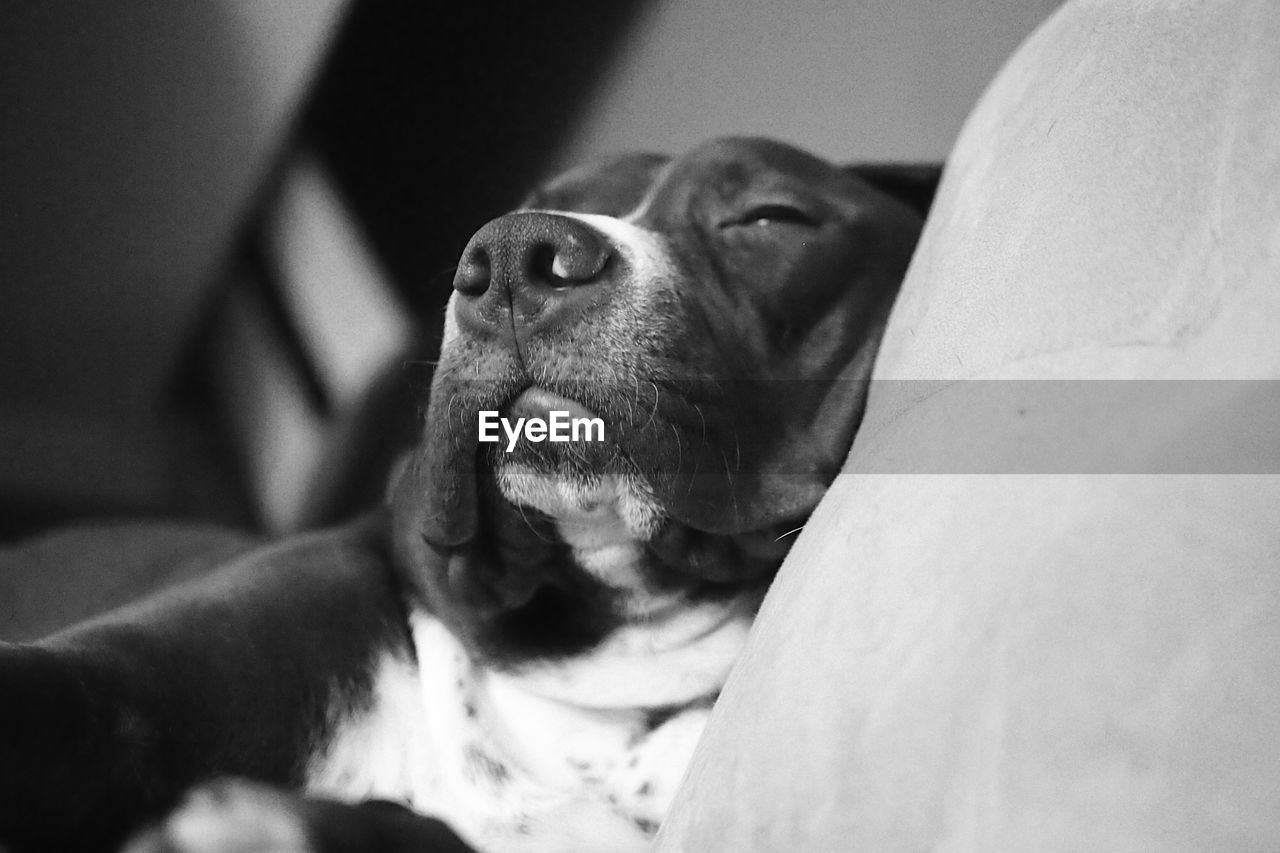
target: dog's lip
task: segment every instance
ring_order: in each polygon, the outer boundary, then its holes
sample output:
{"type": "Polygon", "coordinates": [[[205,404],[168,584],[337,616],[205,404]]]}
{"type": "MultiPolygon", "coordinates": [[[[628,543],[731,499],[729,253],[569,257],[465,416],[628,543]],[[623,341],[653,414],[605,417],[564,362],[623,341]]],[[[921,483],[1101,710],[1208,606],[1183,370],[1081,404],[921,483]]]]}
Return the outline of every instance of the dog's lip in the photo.
{"type": "Polygon", "coordinates": [[[533,386],[520,393],[508,406],[508,414],[518,417],[539,417],[545,419],[549,418],[552,411],[560,411],[567,412],[570,418],[596,418],[597,415],[581,403],[537,386],[533,386]]]}

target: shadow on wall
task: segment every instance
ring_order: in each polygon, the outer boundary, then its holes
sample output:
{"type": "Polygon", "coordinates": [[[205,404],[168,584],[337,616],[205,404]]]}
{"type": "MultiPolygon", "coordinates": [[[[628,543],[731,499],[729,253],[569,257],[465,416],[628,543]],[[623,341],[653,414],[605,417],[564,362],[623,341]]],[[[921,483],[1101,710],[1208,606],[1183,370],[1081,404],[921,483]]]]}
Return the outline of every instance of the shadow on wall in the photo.
{"type": "Polygon", "coordinates": [[[587,3],[557,0],[534,3],[460,4],[443,16],[434,4],[365,0],[356,4],[313,95],[302,131],[312,138],[410,303],[427,314],[430,326],[439,326],[438,312],[449,292],[453,266],[470,236],[481,224],[515,206],[567,142],[584,109],[630,33],[645,0],[587,3]]]}

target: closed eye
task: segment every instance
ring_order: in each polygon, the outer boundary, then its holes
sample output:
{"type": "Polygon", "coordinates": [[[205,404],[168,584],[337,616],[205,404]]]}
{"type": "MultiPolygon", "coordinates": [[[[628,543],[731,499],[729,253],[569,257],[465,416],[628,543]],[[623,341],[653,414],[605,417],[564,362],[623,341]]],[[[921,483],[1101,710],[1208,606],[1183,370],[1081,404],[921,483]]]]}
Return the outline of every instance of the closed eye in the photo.
{"type": "Polygon", "coordinates": [[[805,212],[793,206],[780,204],[769,204],[751,208],[742,215],[726,222],[722,223],[721,227],[744,226],[752,226],[765,227],[778,224],[790,224],[808,227],[815,227],[819,224],[817,220],[805,212]]]}

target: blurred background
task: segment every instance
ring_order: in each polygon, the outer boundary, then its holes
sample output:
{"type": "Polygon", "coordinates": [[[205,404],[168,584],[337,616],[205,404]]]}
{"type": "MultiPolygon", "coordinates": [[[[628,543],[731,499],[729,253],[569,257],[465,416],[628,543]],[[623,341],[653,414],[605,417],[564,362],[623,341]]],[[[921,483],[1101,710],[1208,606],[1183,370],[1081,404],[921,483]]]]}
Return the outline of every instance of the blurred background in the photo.
{"type": "Polygon", "coordinates": [[[839,162],[943,160],[969,109],[1003,60],[1058,4],[1049,0],[791,0],[647,0],[436,3],[381,0],[5,0],[0,7],[0,539],[9,539],[73,519],[144,516],[211,520],[269,532],[290,532],[330,521],[379,498],[388,461],[411,435],[426,387],[454,261],[476,227],[515,204],[536,181],[578,161],[623,148],[678,152],[712,136],[733,133],[775,135],[839,162]]]}

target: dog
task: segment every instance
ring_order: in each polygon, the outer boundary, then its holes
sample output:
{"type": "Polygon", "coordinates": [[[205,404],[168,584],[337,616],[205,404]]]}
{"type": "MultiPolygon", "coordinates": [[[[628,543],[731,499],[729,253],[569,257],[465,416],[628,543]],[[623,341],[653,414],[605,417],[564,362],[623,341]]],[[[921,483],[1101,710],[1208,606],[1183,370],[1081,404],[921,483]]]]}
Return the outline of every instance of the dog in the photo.
{"type": "Polygon", "coordinates": [[[420,441],[393,478],[387,505],[346,526],[294,538],[247,553],[204,578],[34,643],[0,647],[0,844],[15,849],[112,849],[132,834],[130,853],[166,850],[643,850],[651,843],[770,581],[798,530],[840,468],[861,416],[876,345],[922,227],[921,179],[901,171],[844,169],[776,141],[718,139],[679,157],[628,155],[569,172],[537,190],[520,209],[484,225],[470,241],[458,265],[420,441]],[[554,432],[568,420],[595,428],[561,441],[554,432]]]}

